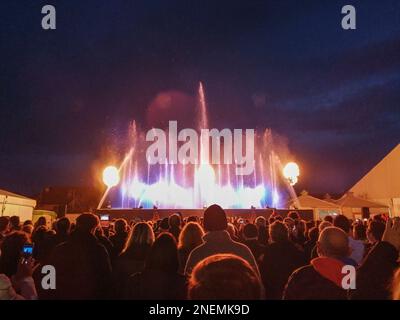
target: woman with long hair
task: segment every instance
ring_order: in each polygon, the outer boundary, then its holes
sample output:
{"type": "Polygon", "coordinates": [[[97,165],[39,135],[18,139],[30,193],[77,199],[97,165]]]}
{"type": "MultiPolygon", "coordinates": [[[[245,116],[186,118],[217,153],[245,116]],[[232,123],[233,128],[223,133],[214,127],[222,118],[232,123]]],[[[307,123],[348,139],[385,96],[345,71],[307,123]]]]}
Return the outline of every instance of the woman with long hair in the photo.
{"type": "Polygon", "coordinates": [[[164,232],[159,235],[153,245],[146,260],[144,270],[140,273],[131,276],[128,282],[124,296],[125,299],[140,300],[175,300],[185,299],[186,295],[186,280],[184,276],[179,273],[179,263],[177,245],[174,237],[169,233],[164,232]]]}
{"type": "Polygon", "coordinates": [[[179,239],[178,249],[180,264],[180,272],[183,274],[186,262],[192,250],[203,243],[204,230],[198,223],[194,222],[190,222],[185,225],[180,234],[179,239]]]}
{"type": "Polygon", "coordinates": [[[125,246],[121,254],[115,261],[113,271],[114,276],[115,292],[118,297],[123,290],[123,287],[127,279],[132,275],[142,271],[144,268],[146,259],[155,240],[155,238],[153,230],[149,224],[145,222],[141,222],[134,225],[134,226],[130,232],[125,246]]]}

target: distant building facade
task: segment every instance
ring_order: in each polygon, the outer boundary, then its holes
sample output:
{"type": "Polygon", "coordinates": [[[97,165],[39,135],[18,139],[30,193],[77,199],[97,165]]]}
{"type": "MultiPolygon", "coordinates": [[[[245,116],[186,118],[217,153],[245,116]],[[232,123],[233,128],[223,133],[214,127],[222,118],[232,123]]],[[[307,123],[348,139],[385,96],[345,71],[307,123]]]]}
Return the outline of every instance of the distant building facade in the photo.
{"type": "Polygon", "coordinates": [[[101,196],[100,192],[94,188],[86,187],[63,187],[53,186],[44,188],[38,197],[37,202],[37,209],[55,211],[59,217],[69,213],[80,213],[92,211],[96,208],[101,196]]]}

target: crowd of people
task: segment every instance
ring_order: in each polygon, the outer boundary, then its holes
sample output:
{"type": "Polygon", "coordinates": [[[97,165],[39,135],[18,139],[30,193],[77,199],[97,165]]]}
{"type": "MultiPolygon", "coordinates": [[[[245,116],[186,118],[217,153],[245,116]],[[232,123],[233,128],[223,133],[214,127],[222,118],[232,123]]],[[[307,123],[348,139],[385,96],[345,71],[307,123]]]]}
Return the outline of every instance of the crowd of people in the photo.
{"type": "Polygon", "coordinates": [[[104,226],[96,215],[88,213],[82,214],[73,223],[66,217],[59,218],[51,226],[43,216],[33,224],[29,221],[21,222],[17,216],[0,218],[0,299],[147,299],[151,300],[198,299],[239,299],[244,300],[277,299],[294,300],[317,299],[390,299],[400,300],[400,275],[399,262],[400,240],[400,219],[377,215],[369,219],[351,221],[345,215],[327,216],[321,221],[304,221],[295,210],[284,217],[274,214],[267,219],[260,215],[253,222],[246,218],[227,217],[225,212],[219,205],[212,205],[205,210],[202,217],[192,216],[184,218],[178,211],[167,218],[148,221],[129,221],[119,218],[104,226]],[[44,288],[42,267],[49,265],[55,267],[56,288],[44,288]],[[348,274],[344,270],[343,266],[352,266],[355,272],[354,284],[347,287],[343,284],[348,274]],[[24,254],[23,247],[32,243],[32,255],[24,254]]]}

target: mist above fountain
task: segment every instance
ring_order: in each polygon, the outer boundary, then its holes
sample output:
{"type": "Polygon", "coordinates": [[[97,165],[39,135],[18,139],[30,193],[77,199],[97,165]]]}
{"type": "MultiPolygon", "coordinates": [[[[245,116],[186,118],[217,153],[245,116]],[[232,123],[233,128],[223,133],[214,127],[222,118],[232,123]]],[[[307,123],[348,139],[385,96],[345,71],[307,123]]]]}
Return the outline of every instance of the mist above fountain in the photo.
{"type": "MultiPolygon", "coordinates": [[[[216,164],[210,161],[207,137],[203,136],[202,132],[209,128],[209,122],[205,94],[202,83],[200,82],[197,97],[197,129],[200,133],[198,161],[194,164],[187,162],[180,163],[166,160],[161,163],[153,164],[146,157],[146,148],[150,143],[146,141],[144,132],[139,129],[135,121],[130,124],[129,137],[130,150],[125,156],[119,168],[121,180],[118,186],[114,188],[108,188],[98,207],[102,207],[104,200],[108,197],[113,207],[124,208],[151,208],[155,206],[159,208],[181,208],[185,209],[200,208],[216,203],[225,208],[250,208],[279,207],[286,197],[296,196],[287,180],[282,177],[282,165],[277,151],[277,147],[270,129],[266,129],[256,133],[254,141],[254,169],[251,175],[237,175],[235,163],[226,163],[220,162],[216,164]]],[[[225,155],[224,143],[221,139],[220,153],[225,155]]],[[[178,148],[184,143],[178,141],[178,148]]]]}

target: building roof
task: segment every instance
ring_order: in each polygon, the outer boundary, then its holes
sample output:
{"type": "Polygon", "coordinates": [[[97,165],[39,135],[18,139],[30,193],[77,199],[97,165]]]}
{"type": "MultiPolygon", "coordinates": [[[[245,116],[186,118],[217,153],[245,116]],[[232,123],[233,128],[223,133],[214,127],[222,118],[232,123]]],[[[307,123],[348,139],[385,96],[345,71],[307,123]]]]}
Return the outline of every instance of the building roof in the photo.
{"type": "Polygon", "coordinates": [[[30,198],[29,198],[25,196],[14,193],[1,189],[0,190],[0,196],[12,197],[24,199],[29,200],[35,200],[30,198]]]}
{"type": "Polygon", "coordinates": [[[4,190],[0,189],[0,201],[3,206],[8,204],[13,205],[17,205],[35,207],[36,205],[36,200],[17,194],[4,190]]]}

